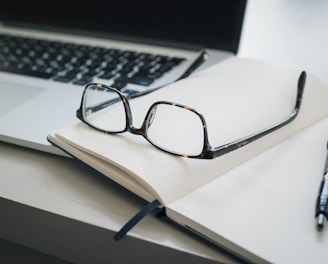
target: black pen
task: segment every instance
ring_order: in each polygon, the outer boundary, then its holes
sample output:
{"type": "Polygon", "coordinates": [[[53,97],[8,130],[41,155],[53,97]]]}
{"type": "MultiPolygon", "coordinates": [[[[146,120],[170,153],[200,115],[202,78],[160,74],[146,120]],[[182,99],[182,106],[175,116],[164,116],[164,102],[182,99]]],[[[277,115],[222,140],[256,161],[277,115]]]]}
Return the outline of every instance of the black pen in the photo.
{"type": "Polygon", "coordinates": [[[328,141],[327,144],[327,148],[326,159],[323,174],[323,176],[320,187],[316,203],[316,212],[315,210],[316,224],[317,230],[320,231],[324,228],[328,215],[328,141]]]}

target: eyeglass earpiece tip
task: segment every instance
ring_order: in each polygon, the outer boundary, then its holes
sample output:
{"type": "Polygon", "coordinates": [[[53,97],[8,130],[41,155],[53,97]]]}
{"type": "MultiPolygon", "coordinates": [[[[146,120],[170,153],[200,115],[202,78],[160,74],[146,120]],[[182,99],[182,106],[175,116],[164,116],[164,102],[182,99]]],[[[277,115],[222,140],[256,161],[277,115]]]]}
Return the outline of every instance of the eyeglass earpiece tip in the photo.
{"type": "Polygon", "coordinates": [[[305,86],[306,76],[307,75],[305,71],[302,71],[300,76],[299,79],[298,85],[299,87],[303,87],[305,86]]]}

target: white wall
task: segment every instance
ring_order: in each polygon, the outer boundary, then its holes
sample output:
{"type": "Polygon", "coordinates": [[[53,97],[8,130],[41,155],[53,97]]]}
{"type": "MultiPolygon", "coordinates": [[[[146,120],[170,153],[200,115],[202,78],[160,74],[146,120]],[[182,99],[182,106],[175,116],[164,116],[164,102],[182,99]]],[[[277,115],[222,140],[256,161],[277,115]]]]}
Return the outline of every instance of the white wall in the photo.
{"type": "Polygon", "coordinates": [[[313,73],[328,84],[328,0],[248,0],[243,31],[238,55],[244,57],[249,57],[266,59],[276,61],[281,61],[299,66],[303,69],[313,73]]]}

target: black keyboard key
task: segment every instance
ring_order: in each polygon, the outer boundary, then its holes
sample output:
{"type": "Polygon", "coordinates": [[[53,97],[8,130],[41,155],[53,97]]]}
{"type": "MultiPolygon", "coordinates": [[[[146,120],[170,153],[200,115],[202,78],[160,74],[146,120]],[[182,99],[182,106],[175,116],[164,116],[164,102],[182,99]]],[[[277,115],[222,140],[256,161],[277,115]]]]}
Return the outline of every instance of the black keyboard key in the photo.
{"type": "Polygon", "coordinates": [[[62,76],[57,76],[53,78],[53,80],[61,82],[63,82],[67,83],[73,80],[75,78],[73,77],[68,77],[64,75],[62,76]]]}
{"type": "Polygon", "coordinates": [[[154,79],[149,78],[140,76],[138,76],[126,77],[122,76],[117,79],[116,78],[116,82],[124,82],[128,83],[135,84],[143,86],[148,86],[155,81],[154,80],[154,79]]]}
{"type": "Polygon", "coordinates": [[[172,57],[170,61],[173,63],[175,64],[173,65],[178,65],[183,61],[186,59],[182,58],[173,57],[173,59],[172,57]]]}
{"type": "Polygon", "coordinates": [[[117,79],[111,86],[119,90],[120,90],[126,87],[127,85],[127,83],[123,81],[121,81],[117,79]]]}
{"type": "Polygon", "coordinates": [[[98,76],[98,78],[103,79],[107,79],[108,80],[113,78],[116,74],[110,72],[106,72],[98,76]]]}
{"type": "Polygon", "coordinates": [[[155,72],[151,73],[147,72],[138,72],[132,77],[137,78],[146,78],[150,79],[155,80],[163,76],[164,73],[160,72],[155,72]]]}
{"type": "Polygon", "coordinates": [[[0,71],[2,71],[7,72],[20,74],[33,77],[37,77],[47,79],[51,78],[53,75],[53,74],[45,72],[35,71],[30,70],[26,69],[21,69],[14,67],[10,66],[6,67],[7,66],[1,66],[0,64],[0,71]]]}
{"type": "Polygon", "coordinates": [[[124,67],[117,72],[118,73],[122,75],[125,76],[132,72],[133,70],[133,68],[129,67],[124,67]]]}
{"type": "Polygon", "coordinates": [[[92,81],[93,79],[93,75],[88,75],[90,74],[86,73],[81,75],[80,76],[79,78],[92,81]]]}
{"type": "Polygon", "coordinates": [[[159,78],[163,76],[163,72],[152,72],[154,73],[149,73],[147,76],[148,78],[153,79],[154,79],[154,80],[159,78]]]}
{"type": "Polygon", "coordinates": [[[73,84],[80,85],[85,85],[89,83],[93,80],[93,78],[89,78],[85,77],[86,78],[75,79],[73,82],[73,84]]]}

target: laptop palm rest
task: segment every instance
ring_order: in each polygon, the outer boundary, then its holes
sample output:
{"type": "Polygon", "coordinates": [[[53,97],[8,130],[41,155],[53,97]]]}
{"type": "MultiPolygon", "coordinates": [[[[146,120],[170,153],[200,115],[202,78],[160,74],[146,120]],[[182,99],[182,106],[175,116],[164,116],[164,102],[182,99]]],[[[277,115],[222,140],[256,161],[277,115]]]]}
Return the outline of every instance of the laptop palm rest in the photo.
{"type": "Polygon", "coordinates": [[[24,85],[24,86],[17,84],[6,82],[1,82],[0,91],[1,96],[0,103],[0,116],[4,115],[12,110],[17,109],[17,107],[22,105],[36,96],[44,90],[45,89],[24,85]]]}

